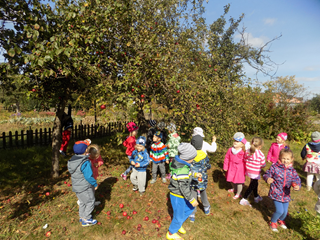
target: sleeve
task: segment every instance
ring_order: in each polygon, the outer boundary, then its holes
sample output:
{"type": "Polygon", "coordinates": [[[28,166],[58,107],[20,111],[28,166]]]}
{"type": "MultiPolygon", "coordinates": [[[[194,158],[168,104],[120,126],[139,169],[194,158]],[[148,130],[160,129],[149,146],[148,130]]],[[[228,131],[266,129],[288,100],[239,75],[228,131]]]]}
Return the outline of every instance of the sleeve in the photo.
{"type": "Polygon", "coordinates": [[[272,157],[272,152],[273,146],[271,145],[268,152],[267,159],[269,161],[271,161],[272,157]]]}
{"type": "Polygon", "coordinates": [[[140,167],[144,167],[148,166],[150,161],[149,160],[149,154],[146,152],[145,151],[143,162],[140,163],[140,167]]]}
{"type": "Polygon", "coordinates": [[[273,165],[271,165],[271,166],[266,172],[263,176],[263,178],[265,181],[266,183],[268,178],[272,178],[274,169],[273,165]]]}
{"type": "Polygon", "coordinates": [[[104,163],[104,162],[101,157],[101,155],[100,155],[97,160],[98,164],[99,167],[103,165],[104,163]]]}
{"type": "Polygon", "coordinates": [[[123,144],[126,148],[128,145],[128,140],[127,142],[128,138],[128,136],[123,143],[123,144]]]}
{"type": "Polygon", "coordinates": [[[228,169],[230,154],[230,149],[228,149],[227,153],[226,153],[223,166],[223,170],[227,171],[228,169]]]}
{"type": "Polygon", "coordinates": [[[263,153],[260,151],[260,157],[259,155],[260,161],[260,168],[264,168],[266,165],[265,157],[263,153]]]}
{"type": "Polygon", "coordinates": [[[133,161],[136,163],[135,158],[136,153],[137,155],[137,150],[134,150],[131,155],[129,161],[130,165],[132,160],[133,161]]]}
{"type": "Polygon", "coordinates": [[[82,172],[85,178],[89,183],[95,187],[97,187],[97,183],[93,176],[93,173],[91,167],[91,163],[90,161],[86,161],[86,162],[82,164],[81,169],[82,172]]]}
{"type": "Polygon", "coordinates": [[[301,153],[301,158],[304,159],[305,159],[306,155],[307,155],[306,146],[307,145],[305,145],[302,150],[301,153]]]}
{"type": "Polygon", "coordinates": [[[205,150],[205,152],[209,152],[211,153],[216,152],[217,148],[217,144],[216,142],[212,142],[211,145],[208,143],[204,141],[203,144],[204,145],[203,150],[205,150]]]}
{"type": "Polygon", "coordinates": [[[189,179],[180,179],[182,180],[178,180],[178,185],[181,192],[185,199],[191,203],[193,203],[195,200],[192,196],[189,184],[189,179]]]}
{"type": "Polygon", "coordinates": [[[298,185],[299,185],[300,189],[301,187],[301,180],[295,169],[293,171],[293,180],[292,181],[298,185]]]}
{"type": "Polygon", "coordinates": [[[174,138],[170,145],[170,148],[177,148],[179,146],[180,142],[178,138],[174,138]]]}

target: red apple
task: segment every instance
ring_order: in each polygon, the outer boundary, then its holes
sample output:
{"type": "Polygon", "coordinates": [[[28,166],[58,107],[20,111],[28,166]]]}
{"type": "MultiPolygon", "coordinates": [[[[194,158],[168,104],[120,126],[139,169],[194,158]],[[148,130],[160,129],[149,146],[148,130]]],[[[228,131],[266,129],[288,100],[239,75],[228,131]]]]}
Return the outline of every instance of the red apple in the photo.
{"type": "Polygon", "coordinates": [[[108,210],[106,214],[108,215],[111,215],[111,212],[109,211],[108,210]]]}
{"type": "Polygon", "coordinates": [[[148,221],[150,219],[146,216],[144,219],[144,221],[148,221]]]}
{"type": "Polygon", "coordinates": [[[45,195],[48,196],[51,194],[48,192],[47,191],[45,195]]]}
{"type": "Polygon", "coordinates": [[[240,125],[240,122],[236,123],[239,125],[240,125]]]}
{"type": "Polygon", "coordinates": [[[156,223],[157,221],[158,220],[154,219],[153,218],[152,223],[156,223]]]}
{"type": "Polygon", "coordinates": [[[217,71],[217,69],[214,69],[214,71],[217,71]]]}
{"type": "Polygon", "coordinates": [[[98,225],[101,225],[101,222],[97,222],[98,225]]]}
{"type": "Polygon", "coordinates": [[[127,219],[130,219],[130,216],[128,214],[127,219]]]}
{"type": "Polygon", "coordinates": [[[48,237],[52,236],[51,235],[51,231],[47,231],[49,232],[46,232],[45,236],[48,237]]]}
{"type": "Polygon", "coordinates": [[[121,203],[120,205],[119,203],[119,207],[122,208],[125,206],[121,203]]]}
{"type": "Polygon", "coordinates": [[[136,229],[139,231],[141,231],[141,228],[139,227],[136,229]]]}
{"type": "Polygon", "coordinates": [[[149,28],[152,30],[152,27],[149,28]]]}
{"type": "Polygon", "coordinates": [[[180,93],[180,90],[175,91],[178,93],[180,93]]]}
{"type": "Polygon", "coordinates": [[[36,92],[36,89],[32,89],[32,92],[36,92]]]}
{"type": "Polygon", "coordinates": [[[125,235],[126,233],[126,231],[124,229],[122,232],[122,235],[125,235]]]}
{"type": "Polygon", "coordinates": [[[134,89],[130,90],[133,92],[134,92],[134,89]]]}
{"type": "Polygon", "coordinates": [[[105,106],[104,104],[100,106],[100,109],[106,109],[106,104],[105,106]]]}
{"type": "Polygon", "coordinates": [[[208,66],[211,67],[211,65],[208,66]]]}
{"type": "Polygon", "coordinates": [[[137,210],[136,212],[134,209],[133,214],[137,214],[137,210]]]}
{"type": "Polygon", "coordinates": [[[140,224],[138,224],[138,228],[141,228],[143,226],[140,224]]]}
{"type": "Polygon", "coordinates": [[[155,25],[157,25],[157,22],[155,22],[155,25]]]}
{"type": "Polygon", "coordinates": [[[199,106],[197,103],[196,105],[197,109],[199,106]]]}
{"type": "Polygon", "coordinates": [[[141,97],[142,98],[144,98],[146,96],[142,94],[141,97]]]}
{"type": "Polygon", "coordinates": [[[180,43],[176,42],[175,45],[178,45],[180,43]]]}
{"type": "Polygon", "coordinates": [[[70,184],[66,185],[69,187],[72,185],[70,184]]]}
{"type": "Polygon", "coordinates": [[[122,214],[123,216],[127,216],[127,212],[124,211],[122,214]]]}
{"type": "Polygon", "coordinates": [[[64,180],[64,184],[67,184],[66,180],[65,182],[64,180]]]}

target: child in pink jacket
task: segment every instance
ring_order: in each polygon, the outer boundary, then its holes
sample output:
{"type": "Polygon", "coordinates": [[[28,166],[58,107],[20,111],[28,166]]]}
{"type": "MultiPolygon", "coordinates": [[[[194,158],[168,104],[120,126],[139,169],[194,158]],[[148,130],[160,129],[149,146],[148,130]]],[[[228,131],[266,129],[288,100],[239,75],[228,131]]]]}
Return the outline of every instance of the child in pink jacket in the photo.
{"type": "Polygon", "coordinates": [[[98,170],[99,167],[103,165],[104,162],[103,161],[100,154],[100,150],[98,146],[94,144],[93,144],[88,147],[88,149],[89,159],[91,163],[92,170],[94,179],[98,180],[97,179],[99,175],[98,170]]]}
{"type": "Polygon", "coordinates": [[[232,188],[227,191],[229,192],[234,192],[237,194],[232,198],[237,200],[240,196],[245,180],[245,159],[244,161],[245,153],[245,145],[247,142],[245,138],[243,133],[239,132],[238,132],[234,135],[233,139],[235,140],[232,148],[229,148],[226,154],[223,167],[223,170],[226,171],[226,178],[227,182],[231,182],[232,188]]]}
{"type": "Polygon", "coordinates": [[[287,140],[287,133],[283,132],[281,133],[279,133],[276,138],[276,142],[272,143],[270,148],[269,149],[267,157],[267,162],[277,163],[275,162],[277,162],[279,158],[279,154],[281,150],[287,147],[287,145],[285,141],[287,140]]]}

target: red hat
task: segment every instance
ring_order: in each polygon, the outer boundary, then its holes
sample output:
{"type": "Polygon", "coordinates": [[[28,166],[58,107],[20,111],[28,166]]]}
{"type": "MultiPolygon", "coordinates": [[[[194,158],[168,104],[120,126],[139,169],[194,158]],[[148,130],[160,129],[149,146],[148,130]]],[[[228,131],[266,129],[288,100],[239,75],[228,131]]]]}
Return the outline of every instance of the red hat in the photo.
{"type": "Polygon", "coordinates": [[[132,132],[139,129],[139,127],[133,122],[129,122],[126,127],[127,127],[128,131],[131,132],[132,132]]]}

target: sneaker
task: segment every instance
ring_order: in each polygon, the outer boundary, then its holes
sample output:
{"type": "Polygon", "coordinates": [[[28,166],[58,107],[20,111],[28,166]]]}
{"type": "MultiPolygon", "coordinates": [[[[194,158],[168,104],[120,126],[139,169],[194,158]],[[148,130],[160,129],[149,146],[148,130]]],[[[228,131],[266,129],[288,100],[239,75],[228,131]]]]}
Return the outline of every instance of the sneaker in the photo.
{"type": "Polygon", "coordinates": [[[313,186],[306,186],[307,191],[310,191],[312,187],[313,186]]]}
{"type": "Polygon", "coordinates": [[[99,201],[95,201],[95,206],[97,206],[101,204],[101,202],[99,201]]]}
{"type": "Polygon", "coordinates": [[[90,218],[92,219],[85,220],[84,218],[82,221],[82,226],[84,227],[94,225],[97,223],[97,220],[90,218]]]}
{"type": "Polygon", "coordinates": [[[143,196],[145,192],[139,192],[140,196],[143,196]]]}
{"type": "Polygon", "coordinates": [[[64,151],[60,150],[59,149],[59,153],[64,156],[66,156],[66,153],[64,151]]]}
{"type": "Polygon", "coordinates": [[[81,218],[80,217],[79,222],[82,223],[83,219],[81,218]]]}
{"type": "Polygon", "coordinates": [[[77,199],[77,204],[80,205],[80,201],[78,200],[77,199]]]}
{"type": "Polygon", "coordinates": [[[162,182],[165,183],[167,182],[166,178],[162,178],[162,182]]]}
{"type": "Polygon", "coordinates": [[[248,206],[252,207],[248,200],[244,198],[242,198],[239,203],[239,204],[244,206],[248,206]]]}
{"type": "Polygon", "coordinates": [[[133,186],[133,191],[137,191],[138,190],[138,186],[136,185],[133,186]]]}
{"type": "Polygon", "coordinates": [[[280,227],[284,229],[287,229],[287,225],[286,227],[285,222],[279,219],[278,222],[280,227]]]}
{"type": "Polygon", "coordinates": [[[205,215],[209,215],[210,213],[210,207],[206,210],[205,208],[204,211],[205,215]]]}
{"type": "Polygon", "coordinates": [[[237,194],[233,197],[233,199],[237,199],[242,196],[237,194]]]}
{"type": "Polygon", "coordinates": [[[191,223],[194,223],[195,221],[195,216],[189,216],[189,219],[191,223]]]}
{"type": "Polygon", "coordinates": [[[126,181],[127,180],[127,176],[126,175],[122,173],[120,176],[122,177],[120,178],[124,178],[122,179],[126,181]]]}
{"type": "Polygon", "coordinates": [[[254,198],[254,202],[257,203],[258,203],[264,199],[260,196],[258,196],[254,198]]]}
{"type": "Polygon", "coordinates": [[[178,231],[180,232],[178,233],[185,234],[186,234],[186,230],[181,226],[181,227],[178,231]]]}
{"type": "Polygon", "coordinates": [[[228,192],[233,193],[234,191],[234,189],[228,189],[228,192]]]}
{"type": "Polygon", "coordinates": [[[279,232],[277,228],[277,223],[275,223],[271,222],[270,225],[270,229],[274,232],[279,232]]]}
{"type": "Polygon", "coordinates": [[[149,182],[152,184],[154,184],[156,181],[156,179],[153,179],[149,182]]]}
{"type": "Polygon", "coordinates": [[[177,233],[171,234],[170,235],[169,230],[166,235],[166,238],[169,240],[182,240],[184,239],[180,237],[177,233]]]}
{"type": "Polygon", "coordinates": [[[171,174],[167,174],[166,177],[166,179],[171,179],[171,174]]]}

